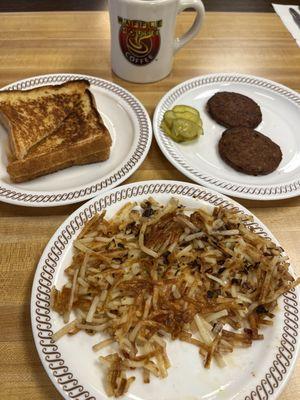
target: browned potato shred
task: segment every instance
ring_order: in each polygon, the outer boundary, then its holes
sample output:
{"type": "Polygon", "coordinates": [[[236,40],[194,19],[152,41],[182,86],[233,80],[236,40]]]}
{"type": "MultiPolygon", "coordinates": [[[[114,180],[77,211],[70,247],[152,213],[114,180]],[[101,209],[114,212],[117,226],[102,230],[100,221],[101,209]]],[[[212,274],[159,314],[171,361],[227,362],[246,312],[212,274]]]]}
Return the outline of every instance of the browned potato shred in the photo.
{"type": "Polygon", "coordinates": [[[102,332],[101,341],[92,348],[97,351],[111,344],[117,347],[114,353],[98,358],[106,368],[105,388],[108,396],[122,396],[135,378],[126,376],[135,369],[141,370],[144,383],[150,383],[151,376],[166,378],[171,364],[166,351],[167,339],[177,339],[197,346],[205,367],[209,368],[214,360],[220,367],[225,365],[225,355],[237,347],[250,347],[253,340],[262,340],[264,335],[258,331],[262,326],[271,325],[279,296],[297,285],[300,281],[294,279],[289,272],[289,264],[281,249],[271,241],[251,230],[251,217],[220,207],[210,211],[202,209],[188,210],[172,198],[164,207],[151,198],[139,204],[129,202],[109,220],[105,218],[105,212],[95,216],[87,223],[74,243],[74,253],[72,263],[66,270],[68,282],[60,291],[53,287],[51,307],[68,321],[71,309],[77,318],[54,335],[54,339],[83,330],[92,335],[102,332]]]}

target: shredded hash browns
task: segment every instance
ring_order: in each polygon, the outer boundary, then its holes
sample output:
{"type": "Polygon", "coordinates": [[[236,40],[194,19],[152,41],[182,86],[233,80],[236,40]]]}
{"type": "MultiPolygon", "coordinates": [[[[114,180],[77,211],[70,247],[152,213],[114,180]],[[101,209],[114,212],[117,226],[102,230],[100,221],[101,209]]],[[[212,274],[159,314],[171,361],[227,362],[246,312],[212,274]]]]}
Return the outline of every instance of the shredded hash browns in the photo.
{"type": "Polygon", "coordinates": [[[211,213],[202,209],[193,210],[185,208],[173,197],[164,207],[151,198],[139,204],[129,202],[109,220],[105,219],[105,211],[95,216],[87,223],[74,243],[74,253],[72,263],[65,271],[69,282],[60,290],[52,288],[51,301],[52,308],[62,316],[67,324],[52,337],[55,341],[66,334],[72,335],[82,330],[91,335],[103,334],[107,337],[92,347],[94,351],[99,351],[106,346],[113,345],[118,349],[110,355],[98,357],[106,369],[105,382],[107,395],[117,397],[126,393],[135,376],[127,377],[127,373],[140,368],[145,383],[149,383],[152,376],[166,378],[171,365],[167,353],[167,339],[176,339],[193,344],[197,347],[205,368],[209,368],[214,360],[220,367],[225,365],[225,355],[232,352],[235,347],[251,347],[252,341],[264,339],[260,329],[263,325],[272,325],[278,297],[298,284],[300,279],[294,280],[289,271],[289,264],[281,249],[270,240],[259,235],[249,228],[250,217],[221,207],[213,209],[211,213]],[[71,311],[75,312],[76,318],[69,322],[71,311]]]}

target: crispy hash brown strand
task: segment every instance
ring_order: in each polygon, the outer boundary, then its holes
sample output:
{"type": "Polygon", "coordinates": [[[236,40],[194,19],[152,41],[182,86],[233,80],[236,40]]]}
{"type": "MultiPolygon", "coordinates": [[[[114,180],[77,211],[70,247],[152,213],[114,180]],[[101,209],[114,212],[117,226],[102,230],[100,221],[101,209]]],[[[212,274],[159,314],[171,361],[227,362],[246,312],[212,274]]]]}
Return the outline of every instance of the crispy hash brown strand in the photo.
{"type": "Polygon", "coordinates": [[[95,216],[87,223],[74,243],[74,253],[72,263],[66,270],[68,282],[61,290],[52,289],[51,304],[53,309],[63,316],[67,325],[52,336],[55,341],[65,334],[75,334],[82,329],[91,335],[101,332],[107,335],[106,339],[94,345],[92,350],[97,351],[113,343],[117,351],[99,359],[106,368],[105,389],[109,396],[120,396],[125,394],[135,377],[127,378],[126,371],[141,369],[144,383],[149,383],[151,375],[162,378],[167,377],[170,364],[166,350],[166,339],[176,339],[196,345],[205,368],[209,368],[213,359],[221,366],[225,365],[224,356],[236,347],[250,347],[253,341],[264,339],[260,329],[263,325],[272,325],[278,297],[298,284],[290,274],[287,259],[272,241],[257,234],[246,225],[251,222],[251,217],[219,207],[210,211],[201,209],[193,210],[187,209],[172,198],[165,207],[150,198],[140,204],[128,203],[109,220],[105,219],[105,212],[95,216]],[[75,311],[76,319],[69,321],[71,311],[75,311]]]}

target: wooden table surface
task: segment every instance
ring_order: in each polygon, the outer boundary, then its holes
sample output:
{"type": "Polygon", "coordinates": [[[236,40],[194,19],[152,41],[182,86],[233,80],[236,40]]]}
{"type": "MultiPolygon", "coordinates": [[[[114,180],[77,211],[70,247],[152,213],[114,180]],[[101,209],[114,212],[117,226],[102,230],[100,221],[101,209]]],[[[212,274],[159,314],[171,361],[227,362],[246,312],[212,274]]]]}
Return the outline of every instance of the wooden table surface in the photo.
{"type": "MultiPolygon", "coordinates": [[[[205,24],[200,34],[177,54],[171,75],[161,82],[144,85],[132,84],[123,81],[113,75],[110,70],[109,31],[108,16],[106,12],[61,12],[57,13],[22,13],[0,14],[0,86],[33,75],[60,72],[71,72],[93,75],[116,82],[138,97],[152,116],[155,105],[166,91],[182,81],[198,75],[216,72],[236,72],[253,74],[272,79],[300,92],[300,50],[275,14],[237,13],[207,13],[205,24]]],[[[61,398],[44,371],[33,342],[30,321],[30,292],[36,265],[46,244],[57,228],[78,205],[39,209],[20,207],[0,202],[0,400],[26,400],[57,399],[61,398]]],[[[288,253],[296,271],[300,274],[300,197],[291,199],[269,202],[239,200],[266,224],[280,241],[288,253]]],[[[144,163],[126,182],[131,182],[152,179],[174,179],[188,181],[186,177],[174,169],[161,153],[154,140],[151,149],[144,163]]],[[[289,384],[280,396],[280,400],[295,400],[300,398],[300,365],[299,360],[289,384]]],[[[192,14],[186,13],[178,18],[177,32],[183,32],[192,21],[192,14]]]]}

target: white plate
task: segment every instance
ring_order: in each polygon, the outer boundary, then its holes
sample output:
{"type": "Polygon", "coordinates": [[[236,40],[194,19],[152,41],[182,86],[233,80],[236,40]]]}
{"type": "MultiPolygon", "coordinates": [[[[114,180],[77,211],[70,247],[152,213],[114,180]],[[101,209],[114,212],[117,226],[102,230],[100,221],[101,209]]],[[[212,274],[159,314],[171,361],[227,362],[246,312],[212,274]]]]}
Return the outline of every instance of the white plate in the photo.
{"type": "Polygon", "coordinates": [[[196,182],[229,195],[242,198],[265,200],[281,199],[300,195],[300,137],[299,133],[300,119],[300,94],[282,85],[266,79],[248,75],[226,73],[202,76],[186,81],[169,91],[162,99],[156,108],[153,120],[153,127],[156,139],[160,148],[169,161],[180,171],[188,177],[196,182]],[[237,172],[225,163],[219,156],[217,146],[222,133],[226,129],[214,121],[206,111],[206,103],[211,96],[220,91],[231,91],[240,93],[250,97],[260,105],[263,118],[262,122],[256,129],[269,137],[281,147],[283,158],[277,170],[268,175],[256,177],[237,172]],[[197,108],[200,112],[203,121],[204,135],[197,140],[185,144],[176,143],[166,136],[159,128],[164,112],[177,104],[185,104],[197,108]]]}
{"type": "MultiPolygon", "coordinates": [[[[55,313],[50,310],[49,297],[51,286],[56,285],[59,289],[65,283],[64,270],[70,261],[72,253],[72,244],[85,222],[95,213],[105,208],[108,216],[112,216],[127,201],[140,201],[151,195],[157,200],[164,203],[172,196],[177,197],[183,204],[193,207],[201,205],[212,206],[222,205],[251,214],[248,210],[226,197],[197,185],[171,181],[148,181],[123,186],[112,190],[93,199],[78,209],[61,225],[48,244],[38,264],[33,284],[31,302],[31,319],[35,343],[43,365],[51,380],[64,398],[99,400],[107,399],[103,386],[103,372],[97,361],[97,356],[90,347],[101,340],[99,336],[89,336],[83,332],[71,337],[64,337],[54,344],[50,338],[53,332],[57,331],[63,324],[62,319],[55,313]]],[[[273,326],[263,330],[265,341],[255,341],[250,349],[236,349],[228,361],[229,365],[222,370],[214,365],[209,370],[205,370],[196,348],[189,344],[178,341],[168,343],[168,352],[172,365],[167,379],[160,380],[153,377],[149,385],[143,384],[139,375],[124,399],[130,400],[209,400],[217,399],[228,400],[252,400],[257,399],[272,400],[276,399],[286,383],[293,369],[299,347],[299,338],[300,330],[298,318],[299,292],[293,289],[279,300],[279,308],[273,326]]],[[[255,217],[252,226],[258,232],[275,240],[270,231],[255,217]]]]}
{"type": "Polygon", "coordinates": [[[111,155],[107,161],[80,166],[76,166],[23,183],[12,183],[6,170],[7,162],[8,136],[6,131],[0,124],[0,201],[21,205],[36,207],[56,206],[75,203],[89,199],[101,193],[118,185],[133,174],[136,169],[141,165],[149,150],[152,137],[151,121],[143,105],[128,91],[113,83],[95,77],[77,74],[53,74],[34,77],[16,82],[3,88],[13,90],[28,89],[49,84],[59,84],[70,80],[87,79],[91,84],[90,88],[95,98],[98,109],[112,137],[111,155]]]}

